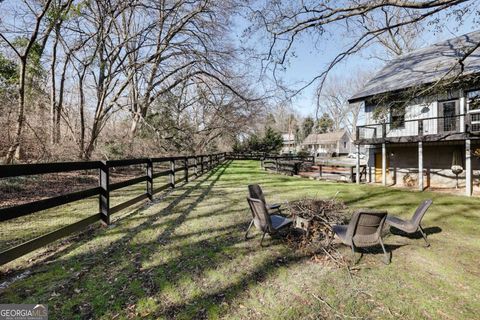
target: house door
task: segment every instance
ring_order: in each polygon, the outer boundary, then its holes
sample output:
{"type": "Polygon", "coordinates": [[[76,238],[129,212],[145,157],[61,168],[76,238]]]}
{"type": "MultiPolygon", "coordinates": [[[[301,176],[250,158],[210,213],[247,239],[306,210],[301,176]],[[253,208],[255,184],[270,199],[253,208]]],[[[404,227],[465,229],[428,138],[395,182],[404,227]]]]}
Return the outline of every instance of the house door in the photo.
{"type": "MultiPolygon", "coordinates": [[[[381,183],[382,181],[382,153],[375,153],[375,182],[377,183],[381,183]]],[[[389,160],[387,156],[386,163],[387,170],[386,172],[388,173],[389,164],[389,160]]]]}
{"type": "Polygon", "coordinates": [[[439,108],[438,112],[439,116],[438,127],[439,125],[438,131],[439,133],[444,132],[451,132],[456,131],[459,127],[459,123],[456,123],[459,121],[459,117],[457,117],[458,113],[458,103],[456,99],[452,101],[445,101],[439,103],[439,108]]]}

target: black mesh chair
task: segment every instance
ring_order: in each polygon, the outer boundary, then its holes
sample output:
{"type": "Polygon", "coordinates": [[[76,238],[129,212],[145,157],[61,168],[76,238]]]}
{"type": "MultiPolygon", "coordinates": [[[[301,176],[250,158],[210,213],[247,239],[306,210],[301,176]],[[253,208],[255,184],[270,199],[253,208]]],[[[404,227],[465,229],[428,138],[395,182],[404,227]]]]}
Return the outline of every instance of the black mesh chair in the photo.
{"type": "Polygon", "coordinates": [[[267,233],[270,235],[276,234],[278,231],[291,225],[293,221],[287,218],[282,216],[269,214],[266,206],[264,202],[259,199],[248,197],[247,196],[247,200],[252,214],[252,220],[246,232],[245,236],[245,240],[249,239],[248,238],[248,234],[253,224],[263,233],[260,244],[262,246],[264,238],[267,233]]]}
{"type": "MultiPolygon", "coordinates": [[[[362,210],[355,213],[348,225],[333,225],[333,231],[343,243],[351,247],[355,264],[358,262],[355,257],[355,249],[369,247],[377,245],[380,245],[384,254],[384,264],[390,264],[391,254],[386,253],[382,238],[382,230],[388,213],[384,211],[378,211],[362,210]]],[[[363,253],[361,253],[360,259],[363,253]]]]}
{"type": "Polygon", "coordinates": [[[280,211],[281,204],[276,204],[268,205],[266,202],[265,197],[261,188],[258,184],[252,184],[248,186],[249,194],[250,198],[258,199],[264,202],[269,212],[280,211]]]}
{"type": "Polygon", "coordinates": [[[421,234],[426,244],[426,247],[430,246],[429,242],[427,241],[427,237],[421,225],[421,222],[426,212],[434,201],[430,199],[423,201],[418,207],[410,220],[403,220],[394,216],[387,216],[386,223],[390,226],[400,230],[408,234],[415,234],[418,230],[421,234]]]}

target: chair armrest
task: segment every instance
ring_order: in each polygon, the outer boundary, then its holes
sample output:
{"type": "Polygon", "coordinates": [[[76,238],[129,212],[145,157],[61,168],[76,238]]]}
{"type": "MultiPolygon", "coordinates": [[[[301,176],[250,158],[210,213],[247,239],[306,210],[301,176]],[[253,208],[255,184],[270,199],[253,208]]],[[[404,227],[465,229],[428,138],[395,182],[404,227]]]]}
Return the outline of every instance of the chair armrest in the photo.
{"type": "Polygon", "coordinates": [[[277,209],[281,207],[281,204],[271,204],[273,205],[269,205],[268,208],[271,209],[277,209]]]}

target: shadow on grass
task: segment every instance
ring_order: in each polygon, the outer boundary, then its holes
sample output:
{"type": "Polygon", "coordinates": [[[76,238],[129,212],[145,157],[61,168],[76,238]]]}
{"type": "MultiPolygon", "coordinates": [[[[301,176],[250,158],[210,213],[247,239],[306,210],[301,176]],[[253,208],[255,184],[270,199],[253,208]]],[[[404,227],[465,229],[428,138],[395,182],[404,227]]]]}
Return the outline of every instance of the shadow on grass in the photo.
{"type": "MultiPolygon", "coordinates": [[[[414,233],[407,233],[394,227],[390,227],[390,232],[394,235],[405,237],[411,239],[421,239],[423,238],[420,232],[418,231],[414,233]]],[[[424,228],[424,232],[425,232],[427,236],[430,235],[440,233],[442,232],[442,228],[434,226],[436,227],[428,227],[424,228]]]]}
{"type": "MultiPolygon", "coordinates": [[[[214,228],[207,225],[201,231],[178,235],[174,235],[175,230],[186,222],[189,215],[211,192],[214,186],[229,165],[225,164],[203,180],[189,187],[164,208],[148,217],[146,221],[125,231],[125,235],[109,244],[107,248],[98,250],[90,250],[65,258],[66,254],[80,246],[88,243],[88,239],[54,255],[48,265],[40,266],[24,283],[15,283],[11,288],[15,293],[2,297],[2,301],[21,303],[31,299],[47,301],[54,317],[65,318],[76,316],[87,318],[109,316],[116,312],[123,312],[127,308],[153,296],[157,296],[170,287],[177,287],[186,279],[193,277],[201,277],[206,272],[232,262],[236,257],[228,252],[234,250],[236,254],[248,255],[252,252],[247,243],[237,247],[243,240],[241,235],[245,226],[243,221],[238,224],[214,228]],[[174,218],[163,224],[163,229],[159,235],[145,243],[136,244],[133,240],[138,233],[150,228],[157,219],[168,216],[184,200],[192,201],[184,208],[179,209],[174,218]],[[174,249],[178,251],[175,256],[148,267],[143,266],[157,253],[174,249]],[[208,236],[200,240],[187,241],[189,236],[195,239],[196,235],[208,236]],[[208,181],[207,187],[201,185],[208,181]],[[197,190],[201,193],[193,195],[197,190]]],[[[179,314],[192,318],[205,318],[209,309],[215,309],[220,302],[231,301],[251,283],[262,281],[281,264],[292,263],[303,258],[281,259],[272,254],[244,275],[213,289],[175,301],[162,308],[152,308],[151,312],[157,316],[175,317],[179,314]]],[[[106,233],[115,231],[106,229],[106,233]]]]}
{"type": "MultiPolygon", "coordinates": [[[[123,220],[133,221],[134,220],[143,220],[146,218],[141,216],[142,212],[147,208],[155,205],[163,201],[168,200],[173,193],[186,187],[184,193],[174,197],[173,201],[165,208],[154,215],[147,217],[148,220],[133,229],[128,230],[128,235],[119,240],[130,241],[133,236],[135,236],[137,229],[139,230],[150,224],[154,221],[169,214],[171,209],[177,205],[203,183],[207,181],[221,170],[223,170],[220,175],[224,172],[226,167],[231,163],[229,161],[210,171],[206,176],[200,176],[194,180],[195,184],[191,185],[187,183],[178,184],[175,189],[170,189],[164,193],[157,196],[150,202],[146,202],[142,204],[136,204],[137,208],[132,212],[126,215],[116,214],[112,216],[112,225],[105,228],[99,224],[93,225],[76,235],[60,241],[61,247],[59,248],[57,243],[52,244],[50,250],[55,252],[47,258],[42,260],[37,264],[27,266],[23,268],[16,268],[10,272],[2,274],[11,277],[21,273],[27,269],[31,269],[37,267],[42,267],[43,264],[47,264],[77,249],[90,240],[94,236],[96,237],[109,236],[126,232],[118,228],[117,224],[121,224],[123,220]],[[108,235],[104,232],[96,233],[99,227],[106,229],[108,235]],[[111,228],[117,228],[117,230],[111,230],[111,228]]],[[[160,224],[152,227],[160,227],[160,224]]],[[[162,224],[168,224],[167,221],[162,224]]]]}
{"type": "MultiPolygon", "coordinates": [[[[255,298],[255,291],[269,286],[264,281],[277,273],[280,267],[287,268],[304,261],[305,257],[293,254],[275,240],[268,239],[268,248],[259,247],[260,236],[245,242],[243,237],[251,216],[243,195],[247,193],[246,186],[253,179],[263,181],[262,173],[250,175],[255,169],[253,165],[234,164],[232,170],[227,170],[230,164],[226,163],[204,178],[196,180],[173,191],[163,201],[165,208],[156,208],[160,200],[144,206],[133,214],[120,218],[116,226],[94,233],[95,238],[85,239],[54,256],[48,266],[40,266],[29,278],[14,284],[7,294],[0,293],[2,301],[13,303],[30,303],[47,301],[54,318],[111,318],[115,317],[184,318],[197,319],[226,316],[231,308],[237,308],[237,302],[255,298]],[[109,244],[99,249],[93,245],[103,241],[109,244]],[[237,174],[235,170],[246,170],[246,174],[237,174]],[[67,254],[78,248],[79,254],[67,254]],[[108,243],[113,234],[114,240],[108,243]]],[[[354,186],[329,184],[296,180],[287,177],[283,186],[282,179],[266,175],[264,179],[273,179],[268,182],[267,195],[290,197],[315,193],[315,189],[333,195],[338,188],[347,192],[354,190],[354,186]]],[[[366,188],[348,194],[346,198],[352,206],[367,203],[372,199],[375,205],[396,206],[402,209],[413,205],[402,198],[403,192],[392,191],[381,188],[366,188]],[[393,204],[392,197],[399,201],[393,204]]],[[[374,247],[368,252],[376,255],[384,255],[380,247],[374,247]]],[[[387,251],[394,251],[406,244],[394,245],[386,244],[387,251]]],[[[433,227],[426,230],[431,234],[440,232],[441,228],[433,227]]],[[[277,294],[275,287],[269,287],[268,296],[277,294]]]]}

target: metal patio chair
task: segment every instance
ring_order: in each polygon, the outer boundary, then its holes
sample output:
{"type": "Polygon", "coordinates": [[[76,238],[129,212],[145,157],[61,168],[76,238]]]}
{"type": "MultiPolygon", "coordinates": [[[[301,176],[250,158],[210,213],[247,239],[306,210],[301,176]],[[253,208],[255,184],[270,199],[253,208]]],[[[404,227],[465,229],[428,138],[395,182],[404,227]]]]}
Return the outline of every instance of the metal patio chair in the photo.
{"type": "Polygon", "coordinates": [[[266,234],[273,235],[279,232],[278,231],[291,225],[293,221],[287,218],[282,216],[269,214],[268,210],[265,204],[262,200],[254,198],[246,197],[252,214],[252,220],[246,232],[245,236],[245,240],[249,239],[248,238],[248,234],[252,226],[255,225],[259,230],[263,232],[260,244],[261,246],[263,243],[263,241],[266,234]]]}
{"type": "Polygon", "coordinates": [[[264,202],[269,212],[277,211],[280,212],[281,210],[280,211],[281,204],[276,204],[268,205],[266,202],[265,197],[261,188],[258,184],[252,184],[248,185],[249,194],[250,198],[258,199],[264,202]]]}
{"type": "Polygon", "coordinates": [[[355,248],[362,248],[374,246],[380,244],[384,254],[384,263],[389,265],[391,258],[391,253],[387,253],[384,246],[381,233],[388,213],[384,211],[360,210],[354,214],[348,225],[333,225],[333,231],[340,239],[343,243],[351,247],[355,264],[360,260],[363,255],[363,252],[358,260],[355,259],[355,248]]]}
{"type": "Polygon", "coordinates": [[[415,234],[418,230],[421,234],[426,244],[426,248],[430,246],[429,242],[427,241],[427,237],[421,225],[421,222],[426,212],[429,208],[433,202],[431,199],[423,200],[418,207],[410,220],[403,220],[397,217],[393,216],[387,216],[386,223],[390,226],[400,230],[408,234],[415,234]]]}

